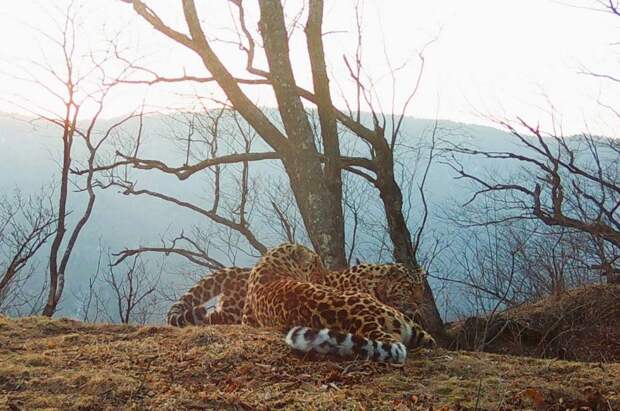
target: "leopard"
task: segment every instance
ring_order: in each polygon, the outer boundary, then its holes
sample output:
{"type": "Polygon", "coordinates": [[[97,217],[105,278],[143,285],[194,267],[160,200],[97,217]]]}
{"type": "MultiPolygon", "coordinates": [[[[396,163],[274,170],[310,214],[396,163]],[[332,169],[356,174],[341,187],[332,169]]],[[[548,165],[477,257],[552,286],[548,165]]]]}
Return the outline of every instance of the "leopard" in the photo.
{"type": "Polygon", "coordinates": [[[303,353],[314,353],[400,364],[405,362],[407,350],[420,347],[431,348],[435,346],[435,341],[423,328],[396,309],[381,302],[369,293],[349,290],[344,291],[312,282],[316,278],[324,278],[327,272],[318,254],[299,244],[285,243],[267,251],[250,272],[242,323],[251,326],[281,329],[285,334],[284,341],[296,351],[303,353]]]}
{"type": "Polygon", "coordinates": [[[417,266],[415,270],[411,270],[401,263],[360,263],[352,267],[339,271],[329,271],[320,278],[313,279],[313,281],[341,291],[355,291],[370,294],[383,303],[396,309],[412,320],[419,322],[420,307],[425,298],[427,273],[421,266],[417,266]]]}
{"type": "MultiPolygon", "coordinates": [[[[421,321],[419,310],[419,306],[424,297],[426,271],[421,267],[410,271],[404,264],[396,263],[381,264],[369,263],[362,263],[358,261],[357,265],[343,270],[325,272],[321,277],[315,277],[311,281],[342,291],[354,291],[367,293],[372,295],[384,304],[391,306],[417,322],[421,321]]],[[[172,306],[167,315],[167,323],[172,326],[231,324],[241,324],[247,290],[247,286],[251,268],[243,267],[226,267],[218,270],[202,278],[172,306]],[[210,312],[206,304],[218,296],[218,304],[210,312]]]]}

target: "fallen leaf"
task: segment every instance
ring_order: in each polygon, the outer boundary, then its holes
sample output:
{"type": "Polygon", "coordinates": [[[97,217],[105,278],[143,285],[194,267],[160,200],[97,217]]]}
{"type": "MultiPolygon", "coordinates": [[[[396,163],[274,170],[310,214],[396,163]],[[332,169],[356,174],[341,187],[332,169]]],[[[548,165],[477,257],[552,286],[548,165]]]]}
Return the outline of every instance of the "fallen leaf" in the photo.
{"type": "Polygon", "coordinates": [[[531,399],[534,404],[535,407],[538,411],[546,409],[546,403],[542,394],[537,390],[533,388],[527,388],[524,392],[527,397],[531,399]]]}

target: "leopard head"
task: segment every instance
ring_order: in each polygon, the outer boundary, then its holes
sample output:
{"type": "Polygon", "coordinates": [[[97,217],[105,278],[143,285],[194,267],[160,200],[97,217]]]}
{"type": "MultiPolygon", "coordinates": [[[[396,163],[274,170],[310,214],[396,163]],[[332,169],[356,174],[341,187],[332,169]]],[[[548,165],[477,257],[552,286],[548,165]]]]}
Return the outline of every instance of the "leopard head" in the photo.
{"type": "Polygon", "coordinates": [[[264,255],[263,260],[269,260],[272,265],[279,271],[278,274],[301,281],[311,281],[311,279],[324,274],[326,270],[318,254],[303,246],[298,244],[288,243],[284,243],[270,250],[264,255]]]}
{"type": "Polygon", "coordinates": [[[421,267],[415,271],[409,270],[404,264],[393,264],[387,276],[389,280],[384,282],[377,290],[377,295],[381,301],[397,309],[411,319],[414,319],[425,297],[425,285],[426,271],[421,267]]]}

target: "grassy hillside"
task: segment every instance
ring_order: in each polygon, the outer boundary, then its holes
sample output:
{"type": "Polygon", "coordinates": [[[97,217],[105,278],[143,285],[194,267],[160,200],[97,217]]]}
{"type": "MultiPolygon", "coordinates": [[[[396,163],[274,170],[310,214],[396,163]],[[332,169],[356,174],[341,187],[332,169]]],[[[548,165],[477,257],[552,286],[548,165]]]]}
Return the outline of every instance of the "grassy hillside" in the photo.
{"type": "Polygon", "coordinates": [[[412,353],[403,368],[367,362],[305,359],[290,352],[276,331],[257,330],[241,326],[198,327],[182,329],[85,324],[69,320],[53,320],[37,317],[14,320],[0,316],[0,407],[13,410],[42,408],[55,409],[308,409],[395,410],[418,409],[524,409],[575,409],[581,406],[602,410],[620,408],[620,363],[582,363],[478,353],[437,350],[412,353]]]}
{"type": "Polygon", "coordinates": [[[485,318],[475,317],[452,324],[448,332],[454,337],[452,347],[471,349],[484,346],[484,351],[506,354],[559,358],[571,360],[599,362],[620,362],[620,285],[607,284],[586,286],[572,289],[558,296],[550,296],[530,304],[526,304],[485,318]]]}

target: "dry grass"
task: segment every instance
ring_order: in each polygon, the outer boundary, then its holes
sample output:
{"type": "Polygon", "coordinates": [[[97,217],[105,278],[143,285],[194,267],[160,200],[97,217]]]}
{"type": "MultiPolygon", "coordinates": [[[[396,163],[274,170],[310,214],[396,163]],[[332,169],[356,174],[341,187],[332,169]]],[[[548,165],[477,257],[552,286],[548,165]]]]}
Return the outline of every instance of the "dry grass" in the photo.
{"type": "Polygon", "coordinates": [[[560,409],[588,406],[593,409],[620,409],[620,363],[601,364],[546,360],[479,353],[452,352],[442,350],[413,352],[403,368],[367,362],[304,359],[291,353],[277,332],[237,326],[199,327],[182,329],[85,324],[69,320],[54,320],[38,317],[13,320],[0,316],[0,409],[149,409],[270,409],[381,410],[436,409],[560,409]]]}
{"type": "Polygon", "coordinates": [[[620,284],[590,286],[573,289],[559,296],[552,296],[533,303],[502,312],[491,318],[471,318],[466,321],[454,324],[449,331],[454,338],[454,346],[466,349],[480,349],[483,341],[488,342],[484,347],[484,351],[507,354],[568,359],[582,361],[605,362],[620,362],[620,284]]]}

